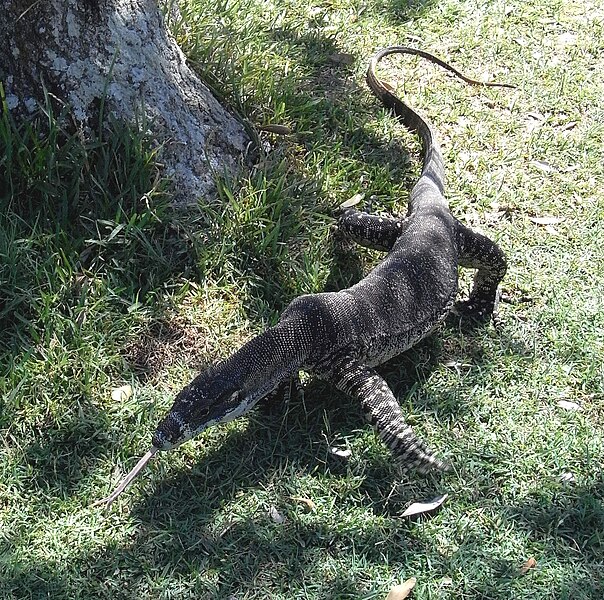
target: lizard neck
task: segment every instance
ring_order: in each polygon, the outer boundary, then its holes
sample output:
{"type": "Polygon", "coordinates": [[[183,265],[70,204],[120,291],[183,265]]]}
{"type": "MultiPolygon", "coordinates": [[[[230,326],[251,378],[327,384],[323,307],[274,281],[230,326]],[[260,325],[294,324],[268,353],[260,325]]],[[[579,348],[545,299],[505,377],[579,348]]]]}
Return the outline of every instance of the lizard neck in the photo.
{"type": "Polygon", "coordinates": [[[275,388],[278,384],[298,371],[307,362],[308,350],[303,340],[291,323],[282,322],[253,338],[227,359],[215,367],[219,371],[235,376],[238,382],[238,386],[250,400],[250,407],[275,388]]]}

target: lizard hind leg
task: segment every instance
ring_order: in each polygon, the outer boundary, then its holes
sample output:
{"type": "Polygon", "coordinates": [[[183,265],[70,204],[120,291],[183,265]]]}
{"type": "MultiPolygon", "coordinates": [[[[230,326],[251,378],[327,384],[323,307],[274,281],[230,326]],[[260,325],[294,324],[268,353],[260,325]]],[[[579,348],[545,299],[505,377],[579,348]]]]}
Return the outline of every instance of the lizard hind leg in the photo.
{"type": "Polygon", "coordinates": [[[353,209],[347,209],[339,218],[337,224],[337,231],[346,237],[351,239],[362,246],[378,250],[387,251],[391,250],[398,238],[404,230],[406,225],[406,219],[398,219],[391,217],[375,215],[353,209]]]}
{"type": "Polygon", "coordinates": [[[425,473],[435,470],[448,470],[448,466],[431,452],[423,441],[417,437],[410,426],[406,423],[399,404],[389,387],[380,375],[371,368],[358,364],[351,364],[341,370],[332,380],[338,389],[356,398],[360,401],[366,419],[373,425],[381,439],[389,448],[403,472],[413,471],[425,473]]]}
{"type": "Polygon", "coordinates": [[[498,287],[507,270],[507,263],[504,253],[497,244],[485,236],[471,230],[458,222],[457,239],[460,267],[477,269],[471,292],[468,300],[456,303],[453,311],[462,317],[469,317],[480,322],[488,321],[497,308],[499,298],[498,287]]]}

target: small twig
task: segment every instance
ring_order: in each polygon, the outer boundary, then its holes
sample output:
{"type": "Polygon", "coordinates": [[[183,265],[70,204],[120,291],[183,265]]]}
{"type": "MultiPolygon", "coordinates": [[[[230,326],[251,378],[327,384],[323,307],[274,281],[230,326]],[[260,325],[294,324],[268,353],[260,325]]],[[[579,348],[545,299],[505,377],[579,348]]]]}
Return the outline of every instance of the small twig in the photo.
{"type": "Polygon", "coordinates": [[[41,0],[37,0],[34,2],[19,15],[16,21],[18,22],[20,20],[31,10],[37,5],[41,3],[41,0]]]}

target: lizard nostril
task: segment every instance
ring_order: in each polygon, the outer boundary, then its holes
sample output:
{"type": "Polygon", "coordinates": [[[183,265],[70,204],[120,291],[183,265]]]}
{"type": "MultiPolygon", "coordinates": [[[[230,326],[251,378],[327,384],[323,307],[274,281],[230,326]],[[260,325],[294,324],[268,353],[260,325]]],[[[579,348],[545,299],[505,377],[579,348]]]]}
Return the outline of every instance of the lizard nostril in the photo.
{"type": "Polygon", "coordinates": [[[173,413],[169,413],[167,417],[159,424],[152,438],[152,444],[159,449],[164,450],[168,450],[174,447],[179,439],[182,437],[182,433],[181,422],[175,417],[173,413]]]}

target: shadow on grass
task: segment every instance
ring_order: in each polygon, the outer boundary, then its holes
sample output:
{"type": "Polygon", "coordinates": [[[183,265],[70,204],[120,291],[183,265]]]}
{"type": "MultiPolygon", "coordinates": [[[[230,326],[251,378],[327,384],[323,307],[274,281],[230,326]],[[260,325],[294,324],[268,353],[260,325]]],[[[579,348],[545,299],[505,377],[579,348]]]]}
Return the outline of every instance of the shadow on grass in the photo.
{"type": "Polygon", "coordinates": [[[530,531],[532,537],[556,552],[565,553],[570,556],[580,553],[586,558],[600,563],[598,570],[600,586],[604,586],[604,565],[601,560],[604,555],[604,477],[600,472],[589,487],[568,483],[535,490],[523,505],[508,507],[507,511],[518,525],[530,531]]]}
{"type": "MultiPolygon", "coordinates": [[[[364,426],[360,409],[340,394],[316,382],[307,387],[305,401],[293,401],[285,415],[261,423],[254,414],[245,433],[234,433],[190,470],[159,481],[153,491],[132,512],[138,526],[127,543],[108,544],[101,550],[71,553],[67,564],[55,558],[41,564],[17,553],[12,543],[3,544],[1,561],[12,573],[0,581],[0,591],[13,595],[134,598],[147,594],[156,596],[169,588],[196,591],[205,598],[226,598],[229,594],[244,595],[248,590],[281,587],[284,595],[311,590],[320,598],[358,598],[372,584],[339,568],[338,558],[353,552],[370,568],[393,564],[402,573],[430,564],[433,578],[448,576],[456,563],[411,524],[396,518],[409,497],[389,499],[397,473],[386,454],[367,454],[350,466],[327,453],[325,414],[336,439],[354,438],[364,426]],[[361,488],[362,502],[372,504],[383,524],[353,524],[340,522],[308,523],[289,504],[284,510],[288,520],[282,525],[273,522],[264,510],[215,527],[226,505],[237,502],[240,493],[268,487],[285,471],[339,479],[351,470],[365,475],[361,488]],[[308,573],[323,571],[325,562],[336,565],[323,576],[309,580],[308,573]],[[201,581],[194,581],[200,573],[211,573],[201,581]]],[[[386,146],[363,127],[363,119],[351,115],[362,105],[365,92],[349,79],[347,66],[326,66],[326,59],[340,50],[334,40],[282,30],[274,35],[308,50],[306,60],[313,73],[301,90],[311,99],[321,99],[312,126],[333,141],[334,148],[353,165],[392,166],[392,176],[412,183],[408,153],[398,144],[386,146]],[[349,97],[361,97],[352,109],[349,97]]],[[[97,237],[93,258],[115,266],[117,275],[112,279],[125,306],[137,299],[137,290],[160,291],[177,272],[199,282],[200,276],[187,253],[196,251],[187,234],[174,229],[167,218],[166,225],[152,221],[144,224],[157,242],[154,253],[136,237],[138,230],[121,230],[111,237],[119,222],[84,232],[97,237]],[[146,267],[160,258],[160,266],[149,279],[146,267]],[[126,255],[121,250],[132,243],[126,255]]],[[[33,473],[31,487],[61,499],[75,491],[83,473],[113,443],[105,435],[109,428],[100,408],[84,405],[86,420],[74,418],[48,430],[25,450],[26,460],[33,473]]],[[[150,306],[149,345],[130,355],[130,367],[144,378],[165,367],[170,358],[162,352],[190,352],[187,329],[171,322],[160,303],[150,306]]],[[[252,248],[235,268],[254,269],[258,280],[273,278],[272,282],[259,281],[260,293],[243,301],[251,322],[264,322],[275,309],[291,300],[296,286],[273,268],[276,259],[252,248]]],[[[426,380],[439,359],[440,344],[435,336],[382,369],[397,395],[426,380]]],[[[346,287],[360,278],[363,263],[353,253],[346,264],[335,266],[327,285],[331,290],[346,287]]],[[[494,573],[504,572],[496,557],[486,554],[482,589],[466,597],[488,597],[488,582],[494,573]]],[[[449,398],[422,398],[424,404],[434,401],[434,411],[454,415],[464,408],[449,398]]],[[[87,207],[86,217],[91,223],[114,220],[113,207],[87,207]]],[[[415,483],[412,490],[426,495],[438,489],[438,482],[427,479],[415,483]]],[[[300,183],[322,190],[324,182],[310,181],[296,171],[294,175],[300,183]]],[[[405,18],[407,4],[392,2],[397,18],[405,18]]],[[[56,237],[72,238],[73,222],[56,237]]],[[[299,138],[310,147],[314,137],[302,131],[299,138]]],[[[73,252],[76,265],[85,247],[73,252]]],[[[333,208],[322,203],[318,208],[327,214],[333,208]]],[[[580,589],[585,582],[568,582],[580,589]]],[[[471,548],[457,551],[472,556],[471,548]]],[[[379,106],[372,100],[372,116],[379,106]]],[[[280,242],[288,243],[287,231],[280,242]]]]}
{"type": "MultiPolygon", "coordinates": [[[[282,523],[273,522],[268,512],[270,502],[252,514],[236,515],[226,522],[221,510],[226,503],[236,503],[240,495],[215,474],[193,468],[187,477],[171,479],[157,489],[159,496],[152,495],[134,510],[136,531],[127,543],[109,544],[100,551],[74,553],[68,564],[35,564],[18,556],[7,540],[0,547],[4,564],[12,567],[12,573],[0,583],[0,592],[30,592],[32,598],[61,594],[87,597],[140,598],[167,590],[201,594],[203,598],[216,599],[245,594],[247,590],[280,589],[283,598],[294,597],[311,590],[321,598],[370,598],[369,590],[374,589],[367,574],[385,564],[400,572],[402,579],[429,568],[429,577],[418,582],[420,592],[427,586],[434,592],[439,589],[448,597],[503,599],[550,592],[558,598],[572,600],[594,600],[604,592],[600,547],[577,564],[572,544],[554,544],[546,538],[535,568],[522,575],[520,568],[526,557],[514,559],[500,555],[480,537],[465,535],[457,549],[450,551],[423,533],[421,525],[396,518],[358,523],[343,518],[338,522],[305,519],[304,510],[293,502],[279,507],[286,520],[282,523]],[[346,574],[339,560],[352,554],[363,563],[363,574],[346,574]],[[562,580],[549,579],[548,564],[555,560],[566,568],[562,580]],[[215,484],[218,490],[208,497],[194,496],[185,490],[211,490],[215,484]],[[77,582],[68,583],[74,573],[81,577],[77,582]]],[[[596,480],[592,484],[558,492],[560,500],[572,502],[583,514],[581,521],[575,521],[571,539],[580,544],[602,533],[602,481],[596,480]],[[593,497],[599,498],[600,504],[594,506],[593,497]]],[[[542,520],[527,515],[532,511],[547,512],[547,504],[519,509],[526,518],[524,525],[542,524],[542,520]]],[[[554,512],[547,522],[555,525],[560,515],[554,512]]]]}
{"type": "Polygon", "coordinates": [[[35,441],[24,449],[23,453],[24,461],[23,466],[30,472],[28,485],[37,490],[43,490],[47,496],[65,499],[76,492],[87,475],[97,462],[104,457],[109,436],[101,424],[107,425],[108,420],[100,409],[91,403],[80,400],[78,403],[80,407],[79,413],[63,421],[59,426],[55,425],[40,432],[35,441]]]}

